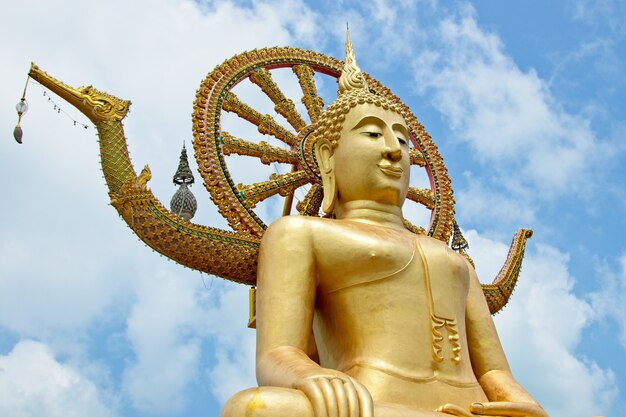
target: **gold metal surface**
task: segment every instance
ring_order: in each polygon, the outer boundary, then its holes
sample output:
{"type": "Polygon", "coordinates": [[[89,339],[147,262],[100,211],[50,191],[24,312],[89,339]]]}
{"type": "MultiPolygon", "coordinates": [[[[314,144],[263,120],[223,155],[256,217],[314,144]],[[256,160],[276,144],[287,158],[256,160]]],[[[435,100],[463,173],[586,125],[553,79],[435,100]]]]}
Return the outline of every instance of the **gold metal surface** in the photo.
{"type": "MultiPolygon", "coordinates": [[[[221,417],[415,417],[452,415],[461,416],[548,417],[544,410],[513,378],[497,334],[485,295],[471,263],[441,240],[408,230],[401,210],[407,195],[433,205],[440,204],[435,194],[409,188],[410,164],[409,127],[405,116],[398,108],[368,91],[348,40],[346,65],[339,84],[339,97],[322,113],[310,138],[323,188],[325,218],[313,216],[284,216],[270,225],[261,241],[255,303],[257,336],[257,379],[260,387],[235,394],[223,409],[221,417]],[[344,108],[341,119],[335,115],[344,108]]],[[[524,243],[530,232],[523,229],[516,235],[504,270],[517,277],[524,243]]],[[[495,292],[508,290],[515,281],[505,274],[489,288],[495,292]]],[[[459,230],[454,243],[460,250],[466,247],[459,230]]],[[[313,189],[309,200],[319,193],[313,189]]]]}
{"type": "Polygon", "coordinates": [[[317,121],[323,109],[324,103],[322,98],[318,96],[314,78],[314,71],[309,65],[296,65],[292,67],[293,72],[298,76],[298,80],[304,94],[302,101],[306,108],[311,121],[313,124],[317,121]]]}
{"type": "Polygon", "coordinates": [[[297,204],[297,209],[299,213],[305,215],[310,216],[314,216],[318,215],[322,202],[323,198],[323,190],[321,184],[313,184],[302,201],[297,204]]]}
{"type": "Polygon", "coordinates": [[[222,132],[222,152],[226,155],[236,154],[258,158],[264,164],[268,165],[274,162],[292,164],[298,164],[298,154],[294,151],[284,149],[273,146],[263,141],[256,143],[237,138],[226,132],[222,132]]]}
{"type": "Polygon", "coordinates": [[[433,209],[435,206],[435,197],[433,192],[429,189],[424,189],[413,187],[409,187],[407,198],[412,201],[420,203],[430,209],[433,209]]]}
{"type": "Polygon", "coordinates": [[[235,94],[231,92],[227,96],[223,103],[224,110],[235,113],[240,117],[258,126],[259,132],[263,134],[269,134],[281,140],[289,145],[294,145],[296,140],[295,136],[280,125],[270,116],[261,114],[240,100],[235,94]]]}
{"type": "Polygon", "coordinates": [[[244,198],[249,205],[253,207],[259,202],[271,196],[279,193],[284,196],[295,188],[308,183],[309,179],[305,171],[297,171],[285,174],[272,174],[269,180],[260,183],[256,183],[248,186],[240,184],[237,187],[242,198],[244,198]]]}
{"type": "Polygon", "coordinates": [[[297,111],[293,102],[289,99],[287,99],[272,78],[270,71],[264,68],[258,68],[250,74],[250,79],[253,83],[258,85],[267,96],[272,100],[275,105],[275,111],[283,116],[297,132],[307,125],[305,122],[297,111]]]}

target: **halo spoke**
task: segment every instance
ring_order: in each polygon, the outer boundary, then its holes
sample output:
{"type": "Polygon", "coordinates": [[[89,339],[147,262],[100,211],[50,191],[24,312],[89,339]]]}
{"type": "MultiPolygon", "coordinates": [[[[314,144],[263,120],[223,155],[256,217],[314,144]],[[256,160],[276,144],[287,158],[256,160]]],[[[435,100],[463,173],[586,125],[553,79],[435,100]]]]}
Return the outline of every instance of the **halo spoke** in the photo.
{"type": "Polygon", "coordinates": [[[435,199],[434,195],[433,190],[414,187],[409,187],[407,198],[410,200],[421,204],[432,210],[435,206],[435,199]]]}
{"type": "Polygon", "coordinates": [[[416,148],[410,148],[409,153],[411,164],[413,164],[417,165],[421,167],[425,167],[426,165],[426,161],[424,157],[423,153],[416,148]]]}
{"type": "Polygon", "coordinates": [[[303,215],[312,216],[317,216],[323,199],[323,189],[321,185],[315,182],[311,187],[302,201],[297,203],[296,207],[299,213],[303,215]]]}
{"type": "Polygon", "coordinates": [[[237,184],[237,189],[239,194],[251,207],[255,207],[257,203],[266,199],[276,194],[286,196],[295,189],[310,182],[308,174],[305,171],[301,170],[284,174],[274,174],[270,175],[270,180],[250,185],[237,184]]]}
{"type": "Polygon", "coordinates": [[[422,227],[420,226],[416,226],[409,221],[405,219],[404,218],[403,222],[406,229],[416,234],[426,234],[426,230],[422,227]]]}
{"type": "Polygon", "coordinates": [[[301,130],[306,124],[296,109],[293,101],[285,97],[284,95],[272,78],[270,71],[264,68],[259,68],[250,74],[250,81],[259,86],[262,90],[272,101],[275,105],[274,110],[285,118],[296,131],[301,130]]]}
{"type": "Polygon", "coordinates": [[[260,133],[265,134],[269,134],[291,146],[295,146],[296,141],[296,137],[279,124],[269,115],[263,115],[241,101],[233,92],[229,92],[223,102],[223,109],[236,114],[240,117],[256,125],[260,133]]]}
{"type": "Polygon", "coordinates": [[[298,154],[294,151],[279,148],[262,141],[258,143],[252,142],[232,136],[228,132],[222,131],[221,139],[222,147],[222,151],[224,155],[228,155],[235,154],[259,158],[263,164],[268,165],[274,162],[290,164],[297,164],[298,160],[298,154]]]}
{"type": "Polygon", "coordinates": [[[306,108],[312,123],[315,123],[318,119],[322,111],[324,104],[323,99],[318,96],[314,78],[315,71],[308,65],[297,65],[292,67],[293,72],[298,76],[299,83],[304,94],[302,101],[306,108]]]}

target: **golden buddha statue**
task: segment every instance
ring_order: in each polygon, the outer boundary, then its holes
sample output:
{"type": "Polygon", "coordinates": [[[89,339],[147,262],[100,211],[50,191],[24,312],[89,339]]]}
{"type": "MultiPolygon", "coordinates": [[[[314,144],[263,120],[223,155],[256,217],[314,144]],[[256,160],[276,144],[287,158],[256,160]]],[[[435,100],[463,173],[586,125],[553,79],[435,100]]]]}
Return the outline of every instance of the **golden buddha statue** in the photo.
{"type": "Polygon", "coordinates": [[[326,218],[298,216],[283,216],[269,227],[262,238],[257,279],[257,377],[260,387],[241,392],[228,400],[221,417],[347,417],[436,416],[447,415],[548,416],[543,409],[512,377],[477,276],[467,260],[439,240],[409,232],[405,227],[402,210],[409,184],[410,167],[408,126],[396,104],[369,91],[358,67],[348,38],[344,70],[339,80],[339,97],[324,111],[310,135],[322,180],[326,218]]]}

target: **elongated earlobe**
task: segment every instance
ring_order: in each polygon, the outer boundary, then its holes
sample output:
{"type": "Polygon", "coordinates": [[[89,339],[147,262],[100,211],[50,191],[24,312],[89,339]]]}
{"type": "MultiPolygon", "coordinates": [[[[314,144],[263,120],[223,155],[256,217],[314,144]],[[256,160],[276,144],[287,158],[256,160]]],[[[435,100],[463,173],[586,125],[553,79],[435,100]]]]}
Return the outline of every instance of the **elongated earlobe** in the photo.
{"type": "Polygon", "coordinates": [[[333,171],[327,175],[322,174],[322,179],[324,195],[323,203],[322,208],[325,214],[329,215],[333,213],[335,204],[337,199],[337,196],[335,182],[335,176],[333,171]]]}
{"type": "Polygon", "coordinates": [[[334,171],[334,167],[333,150],[330,142],[325,139],[320,139],[315,146],[315,153],[317,162],[321,173],[324,196],[322,207],[323,212],[328,215],[332,214],[337,198],[337,194],[334,171]]]}

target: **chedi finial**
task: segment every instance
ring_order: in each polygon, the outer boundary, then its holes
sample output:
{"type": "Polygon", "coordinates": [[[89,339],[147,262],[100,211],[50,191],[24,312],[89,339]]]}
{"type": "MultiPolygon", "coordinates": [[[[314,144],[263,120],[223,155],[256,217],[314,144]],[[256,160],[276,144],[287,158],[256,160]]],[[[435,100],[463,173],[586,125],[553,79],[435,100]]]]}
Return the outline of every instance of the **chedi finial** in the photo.
{"type": "Polygon", "coordinates": [[[368,90],[366,81],[360,69],[357,64],[355,55],[350,38],[349,29],[347,26],[346,54],[344,64],[341,75],[338,81],[338,96],[348,91],[361,89],[366,91],[368,90]]]}

